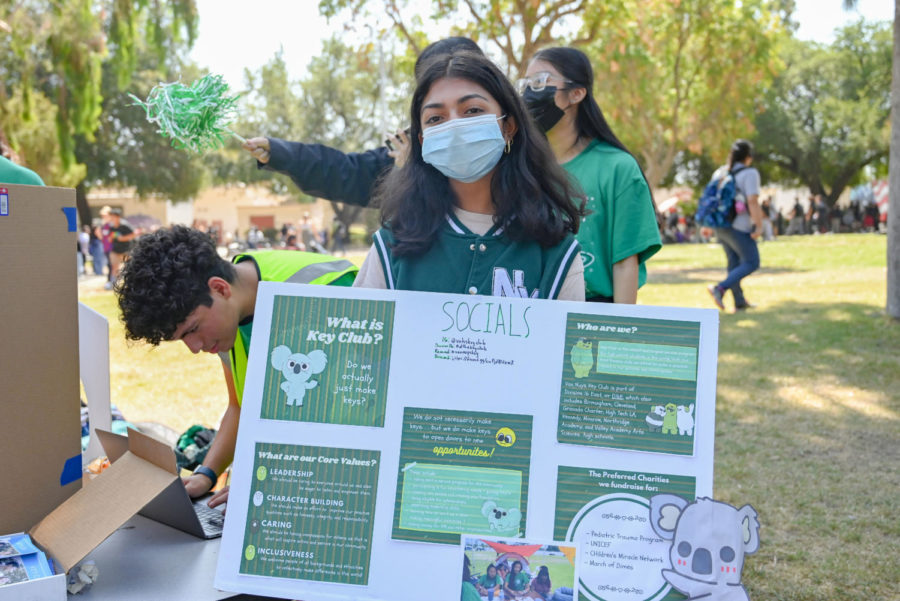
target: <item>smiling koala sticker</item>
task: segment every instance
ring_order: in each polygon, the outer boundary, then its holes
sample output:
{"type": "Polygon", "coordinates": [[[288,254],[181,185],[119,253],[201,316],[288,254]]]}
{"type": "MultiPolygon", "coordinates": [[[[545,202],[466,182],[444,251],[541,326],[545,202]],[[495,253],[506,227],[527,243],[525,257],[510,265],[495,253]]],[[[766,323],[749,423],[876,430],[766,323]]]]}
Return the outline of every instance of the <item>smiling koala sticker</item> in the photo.
{"type": "Polygon", "coordinates": [[[728,504],[701,497],[691,502],[672,494],[660,494],[650,498],[650,519],[653,529],[661,538],[672,541],[670,552],[671,569],[662,569],[662,575],[672,586],[692,599],[702,598],[709,601],[749,601],[749,596],[740,581],[745,555],[755,553],[759,547],[759,525],[756,512],[752,506],[746,505],[738,509],[728,504]]]}
{"type": "Polygon", "coordinates": [[[287,394],[286,405],[291,406],[302,406],[306,391],[317,386],[318,380],[309,380],[313,375],[321,373],[325,368],[327,361],[327,356],[322,350],[311,350],[308,355],[301,353],[293,353],[289,347],[282,345],[273,349],[271,353],[271,364],[273,368],[281,372],[284,378],[280,387],[287,394]]]}

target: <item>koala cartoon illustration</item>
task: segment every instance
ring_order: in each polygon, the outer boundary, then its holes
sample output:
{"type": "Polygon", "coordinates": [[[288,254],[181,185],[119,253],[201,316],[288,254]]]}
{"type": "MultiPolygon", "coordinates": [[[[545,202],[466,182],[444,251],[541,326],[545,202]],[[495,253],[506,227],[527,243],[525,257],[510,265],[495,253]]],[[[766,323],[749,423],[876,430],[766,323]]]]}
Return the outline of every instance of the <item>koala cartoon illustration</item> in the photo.
{"type": "Polygon", "coordinates": [[[677,495],[661,494],[650,498],[650,522],[657,535],[672,542],[669,554],[672,568],[660,571],[664,578],[675,588],[692,599],[702,598],[711,601],[749,601],[749,596],[740,581],[745,555],[755,553],[759,547],[759,524],[756,511],[749,504],[737,509],[728,504],[701,497],[691,503],[677,495]]]}
{"type": "Polygon", "coordinates": [[[309,354],[293,353],[289,347],[282,345],[273,349],[271,353],[271,363],[273,368],[282,372],[285,381],[280,384],[287,396],[286,402],[288,406],[302,406],[306,390],[314,388],[318,382],[310,379],[312,375],[321,373],[325,368],[327,361],[327,356],[322,350],[310,350],[309,354]]]}
{"type": "Polygon", "coordinates": [[[645,418],[645,420],[651,432],[660,432],[662,428],[666,412],[665,408],[661,405],[652,406],[645,418]]]}
{"type": "Polygon", "coordinates": [[[513,530],[517,531],[521,520],[521,514],[519,510],[515,508],[506,510],[497,506],[496,502],[490,501],[486,501],[482,507],[482,513],[488,520],[491,531],[499,531],[503,532],[513,530]]]}
{"type": "Polygon", "coordinates": [[[676,435],[677,431],[677,424],[676,405],[672,403],[665,404],[665,417],[663,418],[662,431],[663,434],[669,434],[676,435]]]}
{"type": "Polygon", "coordinates": [[[694,422],[693,414],[694,408],[694,404],[690,404],[688,408],[680,404],[677,408],[677,426],[679,435],[685,435],[690,436],[693,434],[694,422]]]}
{"type": "Polygon", "coordinates": [[[575,373],[575,378],[584,378],[589,376],[591,368],[594,366],[594,361],[592,348],[593,344],[581,337],[573,346],[570,351],[570,361],[575,373]]]}

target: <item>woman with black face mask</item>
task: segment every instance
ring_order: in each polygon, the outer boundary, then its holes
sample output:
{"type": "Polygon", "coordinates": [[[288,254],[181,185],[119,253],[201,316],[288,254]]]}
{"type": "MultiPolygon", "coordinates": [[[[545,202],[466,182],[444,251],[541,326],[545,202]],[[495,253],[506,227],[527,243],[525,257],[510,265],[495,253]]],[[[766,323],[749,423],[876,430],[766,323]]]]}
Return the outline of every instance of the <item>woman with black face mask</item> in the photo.
{"type": "Polygon", "coordinates": [[[587,214],[576,237],[582,245],[587,301],[635,303],[638,288],[646,282],[645,261],[659,250],[661,243],[651,191],[643,173],[633,156],[610,129],[593,95],[593,72],[588,56],[574,48],[556,47],[539,51],[533,58],[524,77],[517,82],[517,88],[537,124],[545,133],[557,160],[580,186],[587,197],[587,214]]]}

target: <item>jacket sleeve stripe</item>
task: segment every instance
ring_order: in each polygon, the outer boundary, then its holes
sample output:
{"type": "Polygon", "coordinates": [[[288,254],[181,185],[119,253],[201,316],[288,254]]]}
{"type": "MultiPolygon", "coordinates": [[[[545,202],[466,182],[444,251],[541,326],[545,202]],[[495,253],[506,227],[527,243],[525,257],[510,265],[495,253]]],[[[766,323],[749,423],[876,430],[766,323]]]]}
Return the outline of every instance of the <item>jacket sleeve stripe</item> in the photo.
{"type": "Polygon", "coordinates": [[[569,248],[563,258],[558,269],[553,283],[549,292],[548,299],[556,299],[559,293],[560,285],[569,269],[576,252],[578,251],[579,247],[577,240],[573,240],[569,248]]]}
{"type": "Polygon", "coordinates": [[[395,284],[391,268],[390,257],[380,231],[379,231],[374,234],[375,245],[381,261],[388,289],[395,290],[395,284]]]}

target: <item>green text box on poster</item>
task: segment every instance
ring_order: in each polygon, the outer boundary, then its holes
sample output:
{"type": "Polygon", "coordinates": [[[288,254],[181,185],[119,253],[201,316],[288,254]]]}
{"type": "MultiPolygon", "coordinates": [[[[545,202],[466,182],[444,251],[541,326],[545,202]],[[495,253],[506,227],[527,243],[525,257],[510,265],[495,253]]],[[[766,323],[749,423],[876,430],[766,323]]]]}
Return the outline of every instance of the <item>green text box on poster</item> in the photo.
{"type": "Polygon", "coordinates": [[[554,539],[578,542],[581,550],[578,569],[579,581],[579,601],[675,601],[685,598],[670,587],[661,574],[661,569],[669,566],[668,554],[671,542],[660,538],[653,530],[649,518],[649,499],[655,494],[674,494],[692,501],[696,495],[696,486],[694,477],[653,473],[631,472],[611,469],[559,466],[557,474],[557,490],[554,529],[554,539]]]}
{"type": "Polygon", "coordinates": [[[404,414],[392,539],[459,545],[459,533],[481,533],[512,537],[521,536],[525,529],[532,432],[532,416],[405,407],[404,414]]]}
{"type": "Polygon", "coordinates": [[[240,570],[241,574],[363,585],[368,583],[372,534],[380,457],[379,451],[257,443],[240,570]]]}
{"type": "Polygon", "coordinates": [[[596,372],[601,373],[645,377],[663,378],[690,381],[696,380],[697,362],[697,348],[658,344],[640,344],[611,341],[597,341],[597,361],[596,372]]]}
{"type": "Polygon", "coordinates": [[[265,419],[383,427],[389,372],[394,310],[394,302],[388,301],[309,297],[274,296],[271,329],[260,416],[265,419]]]}
{"type": "Polygon", "coordinates": [[[519,519],[515,519],[521,495],[522,475],[521,471],[431,464],[416,464],[404,470],[404,476],[399,521],[400,528],[420,531],[454,533],[491,534],[499,536],[519,536],[521,525],[519,519]],[[472,491],[479,491],[481,496],[473,496],[472,491]]]}
{"type": "Polygon", "coordinates": [[[694,424],[700,407],[696,406],[699,323],[570,313],[567,318],[560,396],[557,440],[565,443],[692,456],[694,447],[694,424]]]}

